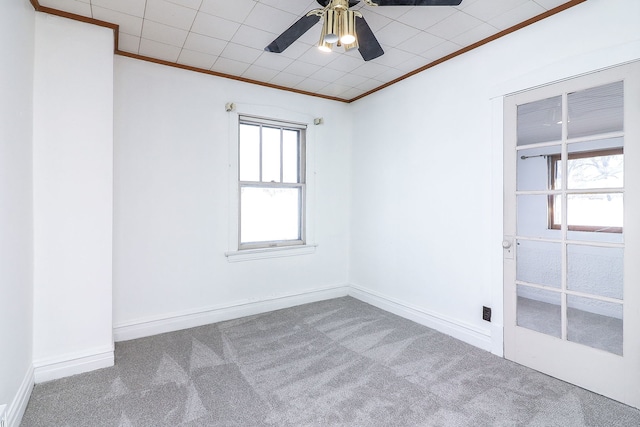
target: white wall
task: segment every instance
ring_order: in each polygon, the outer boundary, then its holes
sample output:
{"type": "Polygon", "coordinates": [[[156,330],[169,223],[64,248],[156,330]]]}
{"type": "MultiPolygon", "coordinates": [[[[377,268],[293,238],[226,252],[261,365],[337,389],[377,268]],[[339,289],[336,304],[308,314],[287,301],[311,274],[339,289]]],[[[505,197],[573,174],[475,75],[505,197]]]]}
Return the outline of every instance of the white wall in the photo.
{"type": "Polygon", "coordinates": [[[442,64],[353,104],[354,122],[350,282],[382,301],[391,301],[398,307],[408,307],[458,337],[501,354],[502,290],[502,95],[635,59],[640,58],[639,3],[635,0],[591,0],[442,64]],[[494,316],[492,326],[481,319],[482,305],[492,306],[494,316]]]}
{"type": "Polygon", "coordinates": [[[117,341],[207,322],[306,301],[300,294],[309,294],[309,299],[324,298],[346,293],[349,192],[350,130],[351,117],[348,105],[116,56],[115,66],[114,305],[114,323],[117,341]],[[307,142],[311,163],[308,169],[312,209],[309,213],[316,249],[314,254],[230,263],[224,253],[233,250],[232,241],[236,231],[235,194],[237,184],[230,165],[234,163],[235,128],[238,112],[309,123],[307,142]],[[234,102],[238,109],[230,114],[225,111],[226,102],[234,102]],[[323,117],[325,125],[313,126],[313,117],[323,117]],[[246,305],[254,307],[243,311],[246,305]]]}
{"type": "Polygon", "coordinates": [[[34,358],[36,382],[113,363],[112,318],[112,275],[113,71],[113,33],[108,29],[44,14],[36,14],[35,42],[33,184],[34,190],[34,358]]]}
{"type": "Polygon", "coordinates": [[[0,66],[0,147],[0,349],[0,405],[8,404],[10,426],[22,416],[26,401],[21,401],[30,390],[32,347],[32,261],[32,192],[31,188],[32,152],[32,94],[34,35],[34,10],[27,1],[12,1],[4,3],[0,15],[0,49],[3,53],[0,66]]]}

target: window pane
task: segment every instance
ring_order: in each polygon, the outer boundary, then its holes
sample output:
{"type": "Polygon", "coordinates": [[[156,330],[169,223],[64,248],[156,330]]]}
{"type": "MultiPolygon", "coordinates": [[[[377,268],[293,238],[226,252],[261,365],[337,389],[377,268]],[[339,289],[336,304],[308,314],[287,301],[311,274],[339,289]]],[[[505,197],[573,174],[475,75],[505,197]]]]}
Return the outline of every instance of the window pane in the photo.
{"type": "Polygon", "coordinates": [[[568,289],[594,295],[622,299],[623,295],[623,261],[624,249],[582,245],[567,245],[567,283],[568,289]]]}
{"type": "Polygon", "coordinates": [[[260,127],[254,125],[240,124],[240,134],[239,155],[240,159],[239,164],[239,173],[241,181],[260,181],[260,127]]]}
{"type": "Polygon", "coordinates": [[[601,133],[619,131],[623,131],[623,82],[617,82],[568,94],[568,109],[569,113],[568,130],[568,134],[569,138],[573,138],[601,133]]]}
{"type": "MultiPolygon", "coordinates": [[[[558,239],[562,237],[559,229],[549,229],[549,198],[554,196],[540,195],[517,195],[517,236],[558,239]]],[[[560,208],[560,199],[559,195],[553,207],[554,212],[560,208]]]]}
{"type": "Polygon", "coordinates": [[[619,232],[623,225],[623,195],[619,193],[608,193],[606,194],[571,194],[567,196],[567,221],[570,228],[576,229],[576,227],[595,227],[594,232],[619,232]]]}
{"type": "Polygon", "coordinates": [[[517,305],[516,309],[517,317],[517,325],[529,329],[560,338],[561,336],[561,297],[560,293],[551,291],[543,290],[527,286],[517,285],[517,305]]]}
{"type": "Polygon", "coordinates": [[[518,150],[517,167],[517,191],[546,190],[550,188],[549,169],[549,165],[550,157],[555,155],[559,157],[561,150],[561,145],[556,146],[518,150]]]}
{"type": "Polygon", "coordinates": [[[299,148],[298,140],[299,132],[291,130],[283,130],[283,152],[282,156],[283,168],[283,182],[290,183],[295,183],[299,182],[299,156],[298,152],[299,148]]]}
{"type": "Polygon", "coordinates": [[[516,254],[517,259],[516,280],[533,284],[549,286],[557,288],[561,288],[561,279],[562,247],[560,243],[531,241],[525,240],[518,240],[516,254]]]}
{"type": "Polygon", "coordinates": [[[517,106],[517,146],[560,140],[562,135],[562,96],[554,97],[517,106]]]}
{"type": "Polygon", "coordinates": [[[607,155],[596,155],[588,157],[569,159],[567,163],[567,177],[569,189],[604,188],[619,188],[623,187],[623,154],[609,154],[607,155]]]}
{"type": "Polygon", "coordinates": [[[300,230],[301,188],[274,188],[242,187],[241,192],[241,243],[289,240],[301,240],[300,230]]]}
{"type": "Polygon", "coordinates": [[[262,127],[262,182],[280,182],[280,129],[276,128],[262,127]]]}
{"type": "Polygon", "coordinates": [[[623,306],[620,304],[571,295],[567,295],[567,340],[607,351],[619,355],[623,355],[623,306]]]}

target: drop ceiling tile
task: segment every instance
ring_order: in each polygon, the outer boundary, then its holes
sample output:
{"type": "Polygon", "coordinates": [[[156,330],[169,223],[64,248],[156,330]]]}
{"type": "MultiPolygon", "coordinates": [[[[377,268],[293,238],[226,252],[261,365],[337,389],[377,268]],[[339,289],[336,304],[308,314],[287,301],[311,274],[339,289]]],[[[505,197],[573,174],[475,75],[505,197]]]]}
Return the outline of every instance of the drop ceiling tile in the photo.
{"type": "Polygon", "coordinates": [[[417,56],[412,58],[404,63],[398,65],[396,68],[405,72],[405,73],[409,73],[424,66],[428,64],[433,61],[427,59],[420,56],[417,56]]]}
{"type": "Polygon", "coordinates": [[[347,54],[337,55],[337,58],[328,64],[327,67],[328,68],[334,69],[346,72],[350,72],[359,67],[363,65],[363,61],[360,56],[359,58],[347,54]]]}
{"type": "Polygon", "coordinates": [[[210,70],[230,75],[239,76],[248,68],[250,64],[226,58],[219,57],[216,61],[210,70]]]}
{"type": "Polygon", "coordinates": [[[276,34],[280,34],[288,28],[301,17],[294,14],[259,3],[257,3],[244,21],[244,24],[262,30],[276,34]]]}
{"type": "Polygon", "coordinates": [[[421,56],[428,59],[431,62],[439,59],[450,54],[459,50],[463,47],[461,46],[449,41],[445,41],[445,42],[437,46],[422,53],[421,56]]]}
{"type": "MultiPolygon", "coordinates": [[[[305,62],[315,64],[320,66],[324,66],[333,61],[334,59],[330,52],[323,52],[318,49],[309,49],[302,55],[301,55],[299,59],[305,62]]],[[[337,49],[342,49],[340,48],[334,48],[337,49]]]]}
{"type": "Polygon", "coordinates": [[[473,4],[477,2],[481,2],[484,0],[462,0],[461,4],[457,6],[454,6],[455,9],[463,10],[467,8],[473,4]]]}
{"type": "Polygon", "coordinates": [[[385,49],[385,54],[371,61],[376,64],[387,65],[385,66],[393,67],[408,60],[413,56],[412,54],[399,49],[390,48],[383,46],[384,51],[385,49]]]}
{"type": "Polygon", "coordinates": [[[270,80],[270,83],[281,86],[288,87],[292,87],[298,84],[306,78],[304,77],[285,72],[282,72],[277,74],[274,78],[270,80]]]}
{"type": "Polygon", "coordinates": [[[357,88],[365,91],[369,91],[374,89],[384,84],[384,82],[374,79],[369,79],[357,86],[357,88]]]}
{"type": "Polygon", "coordinates": [[[140,42],[139,54],[142,55],[163,60],[170,62],[176,62],[181,50],[179,47],[173,46],[142,38],[140,42]]]}
{"type": "Polygon", "coordinates": [[[309,45],[300,41],[298,41],[290,46],[278,55],[282,56],[287,57],[291,59],[297,59],[305,53],[310,49],[317,49],[317,47],[309,45]]]}
{"type": "Polygon", "coordinates": [[[419,33],[419,30],[399,22],[394,21],[375,33],[375,35],[380,44],[394,47],[403,42],[415,36],[419,33]]]}
{"type": "Polygon", "coordinates": [[[321,67],[317,65],[308,63],[301,61],[295,61],[288,67],[283,71],[293,74],[305,77],[308,77],[320,69],[321,67]]]}
{"type": "Polygon", "coordinates": [[[399,17],[408,13],[412,13],[417,7],[409,6],[391,6],[371,7],[365,6],[362,10],[363,14],[370,10],[374,9],[376,13],[394,20],[398,19],[399,17]]]}
{"type": "Polygon", "coordinates": [[[260,0],[260,3],[291,13],[297,15],[301,16],[305,13],[311,10],[320,8],[321,6],[315,1],[303,1],[301,0],[293,2],[289,0],[260,0]]]}
{"type": "Polygon", "coordinates": [[[395,68],[391,68],[386,71],[383,72],[377,76],[376,75],[376,79],[387,82],[391,81],[395,79],[403,76],[407,74],[405,71],[395,68]]]}
{"type": "Polygon", "coordinates": [[[375,33],[383,28],[393,21],[392,20],[382,15],[376,13],[370,8],[362,11],[363,17],[371,29],[375,33]]]}
{"type": "Polygon", "coordinates": [[[210,55],[205,53],[182,49],[177,62],[180,64],[203,69],[208,70],[212,67],[216,60],[218,56],[210,55]]]}
{"type": "Polygon", "coordinates": [[[284,57],[280,55],[274,55],[269,52],[263,52],[260,56],[253,64],[266,68],[278,71],[281,71],[288,67],[293,61],[292,59],[284,57]]]}
{"type": "Polygon", "coordinates": [[[390,68],[389,67],[369,62],[366,62],[361,66],[354,70],[353,69],[353,73],[359,75],[364,76],[369,78],[373,78],[386,71],[390,68]]]}
{"type": "Polygon", "coordinates": [[[451,7],[415,7],[414,9],[398,18],[398,21],[418,29],[423,30],[428,28],[448,17],[456,12],[456,9],[451,7]]]}
{"type": "Polygon", "coordinates": [[[91,0],[92,5],[114,10],[127,14],[143,18],[144,16],[146,0],[91,0]]]}
{"type": "Polygon", "coordinates": [[[230,40],[236,32],[240,26],[240,24],[211,15],[202,12],[198,12],[194,21],[191,31],[200,34],[225,40],[230,40]]]}
{"type": "Polygon", "coordinates": [[[263,67],[255,65],[250,65],[248,69],[242,74],[242,77],[263,82],[267,82],[274,78],[280,71],[270,69],[263,67]]]}
{"type": "Polygon", "coordinates": [[[178,5],[167,0],[147,0],[147,4],[145,12],[145,20],[149,20],[184,30],[189,30],[191,27],[195,18],[197,11],[193,9],[178,5]]]}
{"type": "Polygon", "coordinates": [[[428,29],[428,32],[444,39],[450,39],[462,34],[470,29],[480,25],[482,21],[465,13],[465,12],[458,11],[428,29]]]}
{"type": "Polygon", "coordinates": [[[155,41],[166,44],[179,47],[181,48],[184,44],[188,33],[187,31],[151,21],[145,20],[143,24],[142,33],[142,38],[155,41]]]}
{"type": "Polygon", "coordinates": [[[231,40],[232,42],[250,47],[263,49],[263,48],[271,43],[276,37],[274,34],[244,25],[240,27],[231,40]]]}
{"type": "Polygon", "coordinates": [[[429,33],[422,32],[398,45],[397,48],[415,54],[419,54],[436,46],[444,42],[445,40],[441,38],[429,33]]]}
{"type": "Polygon", "coordinates": [[[140,41],[140,37],[131,35],[124,33],[120,33],[118,39],[118,49],[122,51],[133,53],[137,54],[138,52],[140,41]]]}
{"type": "Polygon", "coordinates": [[[255,49],[233,43],[228,43],[224,50],[220,55],[222,57],[248,63],[252,63],[264,52],[261,50],[255,49]]]}
{"type": "Polygon", "coordinates": [[[350,87],[355,87],[363,83],[369,79],[366,77],[350,73],[346,73],[336,82],[350,87]]]}
{"type": "Polygon", "coordinates": [[[356,88],[351,88],[342,93],[342,97],[345,99],[349,100],[354,98],[365,93],[365,90],[356,88]]]}
{"type": "Polygon", "coordinates": [[[326,86],[327,86],[327,82],[321,81],[314,79],[307,78],[295,86],[296,89],[302,90],[310,92],[314,92],[314,93],[319,91],[326,86]]]}
{"type": "Polygon", "coordinates": [[[523,4],[529,2],[529,0],[483,0],[485,1],[475,3],[465,8],[464,12],[482,21],[488,21],[495,17],[523,4]]]}
{"type": "Polygon", "coordinates": [[[548,10],[552,9],[561,5],[568,2],[570,0],[535,0],[535,4],[536,3],[544,8],[548,10]]]}
{"type": "Polygon", "coordinates": [[[220,55],[228,43],[226,41],[190,32],[188,35],[184,44],[184,48],[190,50],[215,56],[220,55]]]}
{"type": "Polygon", "coordinates": [[[329,83],[332,83],[337,81],[346,74],[345,72],[331,69],[325,67],[319,70],[310,76],[311,78],[329,83]]]}
{"type": "Polygon", "coordinates": [[[254,0],[203,0],[199,10],[206,13],[239,23],[242,23],[247,17],[256,4],[259,4],[254,0]]]}
{"type": "Polygon", "coordinates": [[[202,0],[168,0],[175,4],[193,9],[198,10],[202,4],[202,0]]]}
{"type": "Polygon", "coordinates": [[[507,29],[524,21],[547,11],[541,6],[534,2],[528,2],[503,14],[496,17],[488,22],[492,25],[501,30],[507,29]]]}
{"type": "Polygon", "coordinates": [[[93,18],[112,23],[117,23],[119,26],[119,30],[120,34],[126,33],[127,34],[136,36],[140,36],[142,29],[142,25],[143,19],[135,16],[129,15],[116,11],[110,9],[106,9],[98,6],[92,6],[93,18]]]}
{"type": "Polygon", "coordinates": [[[484,23],[452,39],[453,42],[461,46],[468,46],[474,43],[496,34],[500,31],[495,27],[487,23],[484,23]]]}
{"type": "Polygon", "coordinates": [[[40,5],[48,7],[55,9],[63,10],[68,12],[86,17],[92,17],[91,7],[90,4],[81,1],[73,0],[47,0],[45,1],[40,1],[40,5]]]}
{"type": "Polygon", "coordinates": [[[343,97],[343,94],[350,89],[352,89],[351,87],[342,85],[338,83],[330,83],[321,90],[321,94],[337,97],[343,97]]]}

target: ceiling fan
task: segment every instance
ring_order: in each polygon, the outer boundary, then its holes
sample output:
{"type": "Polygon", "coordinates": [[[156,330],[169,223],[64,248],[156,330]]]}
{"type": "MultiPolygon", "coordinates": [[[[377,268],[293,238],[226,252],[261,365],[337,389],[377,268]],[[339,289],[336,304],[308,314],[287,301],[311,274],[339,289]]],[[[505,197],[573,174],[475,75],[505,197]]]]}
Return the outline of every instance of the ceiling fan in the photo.
{"type": "MultiPolygon", "coordinates": [[[[322,17],[323,23],[318,49],[325,51],[330,51],[334,45],[343,47],[347,51],[357,48],[365,62],[383,55],[384,51],[360,12],[349,9],[358,4],[360,0],[316,0],[322,7],[310,11],[286,30],[264,49],[269,52],[281,53],[317,23],[322,17]]],[[[369,6],[458,6],[463,0],[361,0],[369,6]]]]}

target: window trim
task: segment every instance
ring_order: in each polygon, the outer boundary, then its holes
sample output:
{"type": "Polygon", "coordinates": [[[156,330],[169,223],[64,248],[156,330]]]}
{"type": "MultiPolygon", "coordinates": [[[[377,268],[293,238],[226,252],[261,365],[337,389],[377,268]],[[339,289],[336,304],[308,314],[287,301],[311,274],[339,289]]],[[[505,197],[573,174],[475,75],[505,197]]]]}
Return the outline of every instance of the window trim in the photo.
{"type": "MultiPolygon", "coordinates": [[[[624,155],[624,147],[609,148],[579,152],[567,153],[567,161],[576,159],[614,155],[624,155]]],[[[548,188],[551,190],[557,190],[556,186],[557,178],[557,164],[562,164],[561,159],[561,154],[548,155],[548,188]]],[[[619,227],[572,225],[567,224],[567,231],[598,232],[614,233],[621,234],[623,231],[623,227],[619,227]]],[[[561,230],[561,224],[555,223],[555,198],[561,194],[550,194],[548,197],[548,229],[553,230],[561,230]]],[[[579,191],[574,194],[582,194],[579,191]]]]}
{"type": "MultiPolygon", "coordinates": [[[[236,144],[238,148],[236,161],[237,169],[237,252],[248,251],[255,251],[274,250],[307,246],[307,125],[303,123],[239,114],[237,124],[238,130],[236,144]],[[292,130],[297,131],[299,136],[298,145],[298,183],[273,182],[262,181],[262,157],[260,157],[260,181],[240,181],[240,126],[244,124],[260,126],[260,138],[262,138],[262,127],[279,128],[281,132],[284,130],[292,130]],[[263,241],[257,242],[242,242],[242,201],[241,192],[244,187],[263,188],[296,188],[300,189],[298,234],[300,239],[263,241]]],[[[281,133],[280,148],[280,181],[283,177],[282,150],[282,133],[281,133]]],[[[259,154],[262,156],[262,146],[259,154]]]]}

